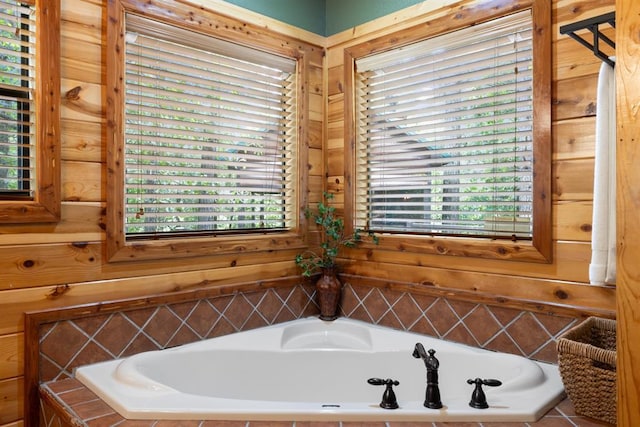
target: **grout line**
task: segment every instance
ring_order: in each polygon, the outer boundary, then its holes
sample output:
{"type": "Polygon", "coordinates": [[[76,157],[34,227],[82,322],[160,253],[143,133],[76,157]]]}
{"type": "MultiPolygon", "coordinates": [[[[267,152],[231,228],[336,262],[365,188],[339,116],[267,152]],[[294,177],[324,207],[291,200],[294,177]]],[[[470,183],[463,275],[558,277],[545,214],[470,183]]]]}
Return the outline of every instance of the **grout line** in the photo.
{"type": "Polygon", "coordinates": [[[191,308],[187,314],[183,318],[179,315],[172,309],[170,305],[167,305],[167,309],[174,314],[177,318],[181,320],[181,323],[179,327],[177,327],[175,333],[169,338],[168,342],[170,342],[175,336],[182,327],[185,327],[192,331],[201,341],[204,337],[200,336],[188,323],[187,321],[194,312],[199,302],[195,302],[191,302],[192,304],[191,308]]]}

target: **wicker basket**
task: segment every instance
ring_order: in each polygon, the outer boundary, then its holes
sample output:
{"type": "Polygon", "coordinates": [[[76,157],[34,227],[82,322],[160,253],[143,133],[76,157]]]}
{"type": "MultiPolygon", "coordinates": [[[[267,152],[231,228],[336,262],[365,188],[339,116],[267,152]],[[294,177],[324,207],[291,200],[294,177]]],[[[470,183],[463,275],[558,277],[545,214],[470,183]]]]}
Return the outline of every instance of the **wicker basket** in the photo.
{"type": "Polygon", "coordinates": [[[585,321],[569,330],[559,337],[557,344],[560,374],[567,394],[575,408],[576,413],[616,425],[617,411],[616,378],[616,320],[589,317],[585,321]]]}

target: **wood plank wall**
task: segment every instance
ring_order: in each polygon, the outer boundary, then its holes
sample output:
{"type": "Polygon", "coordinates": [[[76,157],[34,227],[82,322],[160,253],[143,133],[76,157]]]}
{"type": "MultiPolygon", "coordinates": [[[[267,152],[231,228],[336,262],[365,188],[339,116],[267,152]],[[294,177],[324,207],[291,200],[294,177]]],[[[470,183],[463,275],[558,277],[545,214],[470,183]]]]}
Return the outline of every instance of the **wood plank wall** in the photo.
{"type": "MultiPolygon", "coordinates": [[[[104,65],[106,0],[62,0],[62,168],[63,196],[62,219],[58,224],[36,225],[0,225],[0,426],[21,426],[23,410],[23,313],[27,311],[247,281],[260,277],[271,278],[296,274],[293,252],[207,257],[176,261],[124,263],[104,262],[105,166],[104,65]]],[[[614,0],[553,0],[554,57],[554,262],[550,264],[531,264],[396,253],[381,254],[378,259],[367,261],[368,254],[356,251],[350,254],[349,272],[381,278],[402,277],[403,281],[470,291],[483,296],[506,296],[529,301],[612,311],[615,307],[615,293],[612,289],[586,286],[589,257],[592,188],[593,158],[595,87],[599,61],[577,43],[557,34],[559,25],[613,10],[614,0]]],[[[343,154],[342,49],[347,46],[418,22],[430,13],[429,5],[446,3],[429,1],[328,38],[324,38],[240,9],[219,0],[193,0],[198,3],[270,28],[306,42],[328,47],[326,58],[316,57],[309,77],[310,109],[308,200],[313,203],[319,200],[324,189],[334,192],[340,208],[343,177],[343,154]]]]}
{"type": "Polygon", "coordinates": [[[640,355],[638,351],[640,340],[640,317],[639,313],[640,289],[640,246],[637,242],[640,235],[640,224],[638,220],[638,211],[640,207],[640,194],[637,189],[640,181],[640,170],[637,166],[637,160],[640,155],[638,109],[640,102],[640,81],[638,77],[640,62],[640,39],[638,32],[640,25],[640,3],[636,0],[616,0],[617,24],[617,51],[616,74],[617,96],[617,163],[618,167],[617,180],[617,236],[619,252],[617,263],[618,278],[617,287],[617,311],[618,315],[617,334],[618,427],[632,427],[640,425],[640,355]]]}

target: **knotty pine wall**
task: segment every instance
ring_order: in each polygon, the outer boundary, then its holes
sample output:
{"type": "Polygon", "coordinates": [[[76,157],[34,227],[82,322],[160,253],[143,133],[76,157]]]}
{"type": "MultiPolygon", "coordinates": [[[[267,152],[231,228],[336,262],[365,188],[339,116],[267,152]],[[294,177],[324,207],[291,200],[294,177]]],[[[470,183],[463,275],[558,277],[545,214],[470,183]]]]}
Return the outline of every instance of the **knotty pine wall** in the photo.
{"type": "MultiPolygon", "coordinates": [[[[104,261],[105,170],[105,32],[106,0],[62,0],[62,60],[62,169],[63,197],[62,220],[56,225],[0,225],[0,426],[22,426],[23,398],[23,313],[27,311],[239,282],[298,274],[293,261],[295,251],[261,254],[242,254],[160,262],[108,263],[104,261]]],[[[566,37],[557,35],[559,25],[614,10],[614,0],[553,0],[554,140],[553,168],[554,186],[553,222],[554,260],[549,264],[534,264],[402,253],[373,254],[369,259],[360,252],[349,252],[352,261],[345,268],[350,273],[385,279],[400,279],[405,282],[474,292],[478,294],[571,307],[579,311],[611,313],[615,310],[615,291],[610,288],[588,286],[594,140],[596,77],[600,63],[590,52],[566,37]]],[[[293,37],[328,48],[325,57],[315,59],[309,81],[310,104],[309,173],[306,190],[311,203],[318,201],[324,188],[336,194],[336,206],[341,209],[344,168],[343,102],[342,85],[342,51],[345,47],[425,20],[434,4],[446,3],[431,0],[336,35],[324,38],[216,0],[193,1],[214,5],[216,10],[236,16],[241,13],[248,22],[269,27],[293,37]]]]}
{"type": "MultiPolygon", "coordinates": [[[[587,286],[590,249],[593,188],[595,116],[597,76],[601,63],[590,51],[568,37],[559,35],[559,26],[612,11],[615,7],[615,0],[552,0],[553,70],[552,106],[553,154],[552,177],[554,258],[552,263],[544,264],[412,253],[400,251],[386,253],[380,250],[371,253],[353,251],[346,269],[350,273],[456,289],[528,300],[587,307],[597,307],[613,310],[616,302],[611,288],[587,286]]],[[[427,22],[429,18],[452,12],[458,6],[452,2],[436,2],[428,1],[333,36],[327,38],[327,137],[325,153],[326,173],[326,189],[336,193],[339,207],[344,188],[344,50],[348,47],[427,22]],[[451,4],[451,9],[441,7],[443,3],[451,4]]]]}

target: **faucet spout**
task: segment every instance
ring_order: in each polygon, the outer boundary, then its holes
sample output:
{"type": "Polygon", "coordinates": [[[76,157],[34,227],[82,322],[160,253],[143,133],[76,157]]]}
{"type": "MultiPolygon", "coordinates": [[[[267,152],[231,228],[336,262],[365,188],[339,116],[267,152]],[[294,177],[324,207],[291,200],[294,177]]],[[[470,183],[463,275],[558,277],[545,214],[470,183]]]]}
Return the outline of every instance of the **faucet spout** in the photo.
{"type": "Polygon", "coordinates": [[[427,386],[425,396],[424,406],[431,409],[439,409],[443,407],[441,400],[438,382],[438,374],[439,362],[435,355],[435,350],[431,349],[425,351],[424,346],[419,342],[414,345],[413,358],[421,358],[425,365],[427,372],[427,386]]]}
{"type": "Polygon", "coordinates": [[[413,353],[413,357],[416,358],[420,358],[424,360],[426,363],[428,356],[423,345],[423,344],[419,342],[415,344],[415,347],[413,353]]]}

